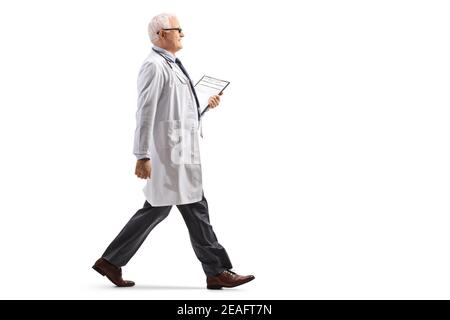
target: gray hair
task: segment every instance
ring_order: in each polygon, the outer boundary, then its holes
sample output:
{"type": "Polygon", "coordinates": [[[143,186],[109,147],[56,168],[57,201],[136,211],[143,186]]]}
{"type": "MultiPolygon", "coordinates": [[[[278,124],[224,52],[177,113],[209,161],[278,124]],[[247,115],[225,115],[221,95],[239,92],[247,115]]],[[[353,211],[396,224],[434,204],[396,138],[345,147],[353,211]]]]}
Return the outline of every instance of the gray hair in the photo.
{"type": "Polygon", "coordinates": [[[156,16],[152,18],[152,19],[148,25],[148,34],[152,43],[154,44],[158,40],[158,36],[157,32],[165,28],[170,28],[170,21],[169,19],[173,17],[177,17],[173,14],[164,13],[156,16]]]}

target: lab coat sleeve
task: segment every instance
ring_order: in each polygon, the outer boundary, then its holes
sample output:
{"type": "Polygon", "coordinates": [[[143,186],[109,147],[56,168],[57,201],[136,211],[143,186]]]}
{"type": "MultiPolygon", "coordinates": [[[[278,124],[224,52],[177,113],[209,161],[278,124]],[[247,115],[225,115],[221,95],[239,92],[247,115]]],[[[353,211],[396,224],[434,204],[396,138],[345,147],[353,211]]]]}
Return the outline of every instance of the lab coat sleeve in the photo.
{"type": "Polygon", "coordinates": [[[136,117],[136,127],[134,141],[134,148],[133,152],[137,159],[147,158],[151,159],[150,148],[150,144],[152,137],[155,118],[159,98],[163,89],[163,74],[161,69],[154,63],[150,62],[146,62],[141,68],[139,73],[137,86],[138,88],[138,97],[136,117]]]}

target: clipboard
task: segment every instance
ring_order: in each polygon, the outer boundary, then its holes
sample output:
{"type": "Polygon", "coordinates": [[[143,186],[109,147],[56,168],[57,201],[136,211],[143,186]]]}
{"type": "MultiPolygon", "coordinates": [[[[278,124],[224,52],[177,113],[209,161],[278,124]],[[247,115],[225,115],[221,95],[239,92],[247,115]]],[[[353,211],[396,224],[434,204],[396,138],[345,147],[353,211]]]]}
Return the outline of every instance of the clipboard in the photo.
{"type": "Polygon", "coordinates": [[[229,81],[223,80],[209,76],[204,75],[194,86],[199,102],[200,106],[205,105],[207,106],[203,110],[200,115],[202,117],[210,108],[208,101],[211,96],[215,95],[219,95],[227,88],[230,83],[229,81]]]}

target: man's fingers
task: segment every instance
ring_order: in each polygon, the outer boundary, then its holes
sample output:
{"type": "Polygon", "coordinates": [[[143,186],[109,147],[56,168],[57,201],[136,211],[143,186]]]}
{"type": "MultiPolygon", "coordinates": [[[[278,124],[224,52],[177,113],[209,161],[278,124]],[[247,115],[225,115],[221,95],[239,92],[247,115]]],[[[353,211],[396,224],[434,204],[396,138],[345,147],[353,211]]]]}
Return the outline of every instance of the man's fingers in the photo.
{"type": "Polygon", "coordinates": [[[147,179],[151,177],[151,173],[148,171],[142,171],[141,173],[140,171],[139,178],[143,179],[147,179]]]}
{"type": "Polygon", "coordinates": [[[147,179],[151,177],[151,166],[149,161],[144,162],[140,161],[138,161],[135,170],[135,175],[139,178],[143,179],[147,179]]]}
{"type": "Polygon", "coordinates": [[[135,173],[138,178],[145,179],[145,175],[146,176],[144,172],[141,170],[136,170],[136,173],[135,173]]]}
{"type": "Polygon", "coordinates": [[[139,178],[144,179],[146,179],[150,177],[150,174],[145,172],[141,172],[143,173],[140,173],[139,178]]]}
{"type": "Polygon", "coordinates": [[[211,108],[213,108],[217,106],[220,102],[220,98],[217,94],[216,96],[212,96],[209,100],[209,104],[211,108]]]}

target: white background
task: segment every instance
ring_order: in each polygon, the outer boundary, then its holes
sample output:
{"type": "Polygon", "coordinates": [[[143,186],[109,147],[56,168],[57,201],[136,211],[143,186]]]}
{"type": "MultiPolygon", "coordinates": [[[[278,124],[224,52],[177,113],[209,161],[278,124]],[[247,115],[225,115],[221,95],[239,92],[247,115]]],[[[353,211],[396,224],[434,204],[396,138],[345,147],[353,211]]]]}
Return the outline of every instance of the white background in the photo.
{"type": "Polygon", "coordinates": [[[450,6],[447,1],[127,1],[10,1],[0,3],[0,164],[0,198],[1,298],[159,299],[450,299],[449,228],[450,154],[449,150],[450,6]],[[192,250],[186,227],[176,207],[167,219],[156,228],[124,270],[124,276],[137,282],[136,288],[116,288],[90,268],[130,217],[143,205],[142,182],[134,176],[135,157],[131,154],[135,124],[137,71],[151,48],[145,29],[152,16],[165,11],[177,13],[185,33],[184,47],[179,56],[195,81],[205,74],[231,81],[218,108],[206,114],[201,148],[205,190],[214,230],[230,256],[237,272],[255,274],[256,280],[240,288],[218,291],[206,291],[204,273],[192,250]]]}

